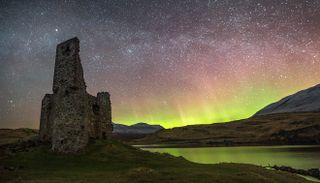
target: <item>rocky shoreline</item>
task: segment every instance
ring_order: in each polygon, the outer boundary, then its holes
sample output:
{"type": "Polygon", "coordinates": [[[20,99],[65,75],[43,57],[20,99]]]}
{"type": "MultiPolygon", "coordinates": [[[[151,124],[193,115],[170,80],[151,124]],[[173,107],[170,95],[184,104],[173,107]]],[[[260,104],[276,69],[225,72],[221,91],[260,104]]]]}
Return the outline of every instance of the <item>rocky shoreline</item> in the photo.
{"type": "Polygon", "coordinates": [[[272,168],[276,170],[284,171],[288,172],[302,175],[306,176],[310,176],[315,178],[320,179],[320,169],[316,168],[308,169],[309,170],[300,169],[296,169],[291,167],[285,166],[279,166],[276,165],[269,167],[272,168]]]}

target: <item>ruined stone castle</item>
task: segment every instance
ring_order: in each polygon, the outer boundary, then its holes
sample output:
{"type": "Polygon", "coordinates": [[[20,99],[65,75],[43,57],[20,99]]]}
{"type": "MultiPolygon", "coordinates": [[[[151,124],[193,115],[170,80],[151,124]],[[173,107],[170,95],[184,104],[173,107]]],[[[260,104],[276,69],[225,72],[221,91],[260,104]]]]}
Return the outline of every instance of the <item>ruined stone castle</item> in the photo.
{"type": "Polygon", "coordinates": [[[112,132],[111,107],[110,96],[108,92],[99,92],[96,97],[87,93],[83,74],[83,70],[80,59],[79,52],[79,39],[75,37],[57,45],[56,52],[54,73],[53,86],[53,94],[46,94],[42,101],[39,136],[41,141],[51,142],[53,151],[64,152],[76,152],[84,148],[88,143],[91,138],[94,139],[107,138],[112,132]]]}

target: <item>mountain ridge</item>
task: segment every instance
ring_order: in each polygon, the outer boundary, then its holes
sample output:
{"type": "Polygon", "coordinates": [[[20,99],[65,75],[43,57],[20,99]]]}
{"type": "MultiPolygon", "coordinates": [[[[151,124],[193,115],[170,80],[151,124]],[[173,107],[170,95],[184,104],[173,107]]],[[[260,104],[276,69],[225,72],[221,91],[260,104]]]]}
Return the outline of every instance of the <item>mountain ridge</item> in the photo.
{"type": "Polygon", "coordinates": [[[311,87],[303,90],[301,90],[293,94],[287,96],[283,98],[276,102],[270,104],[261,109],[254,114],[254,116],[270,114],[278,113],[299,112],[320,112],[320,84],[311,87]]]}
{"type": "Polygon", "coordinates": [[[143,134],[143,135],[157,132],[158,131],[164,129],[161,125],[151,125],[146,123],[141,122],[131,125],[127,125],[115,123],[113,123],[114,128],[113,131],[114,134],[143,134]]]}

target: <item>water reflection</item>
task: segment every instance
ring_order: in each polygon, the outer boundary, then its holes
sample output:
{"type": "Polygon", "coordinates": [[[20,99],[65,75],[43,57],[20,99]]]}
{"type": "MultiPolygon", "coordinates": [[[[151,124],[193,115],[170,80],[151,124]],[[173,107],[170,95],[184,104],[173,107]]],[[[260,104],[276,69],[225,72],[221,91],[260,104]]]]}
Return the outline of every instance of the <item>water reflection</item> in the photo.
{"type": "Polygon", "coordinates": [[[199,163],[215,163],[226,162],[243,163],[247,163],[259,165],[263,166],[272,165],[282,165],[305,169],[314,168],[320,168],[320,146],[256,146],[252,147],[210,147],[188,148],[143,148],[143,149],[154,152],[164,152],[169,153],[175,156],[182,156],[191,161],[199,163]]]}

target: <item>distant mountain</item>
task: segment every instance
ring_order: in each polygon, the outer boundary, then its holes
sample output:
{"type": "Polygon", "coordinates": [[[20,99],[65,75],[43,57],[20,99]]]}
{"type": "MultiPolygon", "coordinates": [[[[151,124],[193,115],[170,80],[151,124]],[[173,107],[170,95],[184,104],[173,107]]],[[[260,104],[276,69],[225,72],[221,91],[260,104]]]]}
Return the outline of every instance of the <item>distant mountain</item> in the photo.
{"type": "Polygon", "coordinates": [[[113,132],[115,134],[122,134],[126,135],[131,134],[138,134],[142,135],[151,134],[159,131],[163,129],[165,129],[160,125],[151,125],[144,123],[138,123],[130,126],[121,124],[115,124],[114,122],[113,127],[114,127],[113,132]]]}
{"type": "Polygon", "coordinates": [[[267,106],[256,113],[255,116],[262,115],[279,113],[298,112],[320,112],[320,84],[310,88],[300,91],[292,95],[286,97],[278,101],[267,106]]]}

